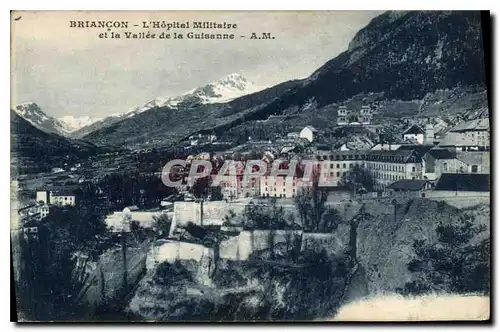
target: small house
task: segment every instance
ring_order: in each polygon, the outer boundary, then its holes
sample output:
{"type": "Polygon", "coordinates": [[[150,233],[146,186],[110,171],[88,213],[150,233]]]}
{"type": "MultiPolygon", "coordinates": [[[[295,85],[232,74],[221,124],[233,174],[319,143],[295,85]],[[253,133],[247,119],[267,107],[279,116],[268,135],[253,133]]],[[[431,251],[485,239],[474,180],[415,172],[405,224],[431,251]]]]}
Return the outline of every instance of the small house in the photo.
{"type": "Polygon", "coordinates": [[[300,131],[299,137],[302,138],[306,139],[310,142],[312,142],[314,139],[318,131],[312,126],[309,125],[305,127],[300,131]]]}
{"type": "Polygon", "coordinates": [[[418,126],[414,124],[406,130],[404,131],[402,136],[404,141],[416,142],[419,144],[423,144],[424,142],[425,131],[421,128],[418,126]]]}
{"type": "Polygon", "coordinates": [[[387,191],[392,195],[397,195],[419,197],[425,197],[425,191],[432,189],[432,182],[427,180],[414,179],[404,179],[395,182],[387,186],[387,191]]]}

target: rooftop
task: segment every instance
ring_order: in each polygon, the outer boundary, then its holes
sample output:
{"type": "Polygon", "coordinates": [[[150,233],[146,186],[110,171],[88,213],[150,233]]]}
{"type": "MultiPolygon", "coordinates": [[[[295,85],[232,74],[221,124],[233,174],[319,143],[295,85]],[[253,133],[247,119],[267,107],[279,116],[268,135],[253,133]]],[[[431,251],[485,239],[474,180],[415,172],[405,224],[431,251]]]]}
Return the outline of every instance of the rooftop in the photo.
{"type": "Polygon", "coordinates": [[[323,151],[319,150],[313,155],[319,160],[363,160],[382,161],[384,160],[389,161],[393,160],[395,162],[419,162],[421,156],[413,149],[406,150],[360,150],[332,151],[323,151]]]}
{"type": "Polygon", "coordinates": [[[479,118],[479,119],[464,121],[459,123],[453,127],[450,131],[451,132],[475,131],[489,130],[489,119],[487,118],[479,118]]]}
{"type": "Polygon", "coordinates": [[[307,128],[314,132],[317,132],[317,129],[310,125],[307,126],[303,129],[307,128]]]}
{"type": "Polygon", "coordinates": [[[490,152],[482,151],[473,151],[469,152],[458,152],[456,158],[461,161],[469,165],[478,165],[483,164],[483,161],[487,161],[485,159],[489,160],[490,158],[490,152]]]}
{"type": "Polygon", "coordinates": [[[388,189],[399,190],[417,191],[422,189],[423,188],[425,184],[429,182],[428,180],[418,180],[405,179],[394,182],[387,187],[388,189]]]}
{"type": "Polygon", "coordinates": [[[397,150],[411,150],[415,151],[421,156],[422,156],[430,150],[436,146],[432,145],[423,145],[407,144],[403,144],[405,145],[401,145],[397,150]]]}
{"type": "Polygon", "coordinates": [[[413,125],[405,131],[404,130],[403,135],[410,134],[423,134],[426,132],[423,129],[416,125],[413,125]]]}
{"type": "Polygon", "coordinates": [[[490,178],[489,174],[448,174],[442,174],[435,187],[435,190],[448,191],[467,191],[490,192],[490,178]]]}
{"type": "Polygon", "coordinates": [[[447,149],[443,149],[440,148],[436,149],[432,149],[428,151],[429,155],[430,155],[435,159],[453,159],[456,157],[456,153],[451,151],[447,149]]]}
{"type": "Polygon", "coordinates": [[[387,144],[379,143],[377,144],[370,149],[374,151],[381,150],[397,150],[403,145],[399,144],[387,144]]]}
{"type": "Polygon", "coordinates": [[[50,191],[51,195],[56,196],[76,196],[77,194],[75,190],[62,188],[57,188],[59,189],[51,189],[50,191]]]}

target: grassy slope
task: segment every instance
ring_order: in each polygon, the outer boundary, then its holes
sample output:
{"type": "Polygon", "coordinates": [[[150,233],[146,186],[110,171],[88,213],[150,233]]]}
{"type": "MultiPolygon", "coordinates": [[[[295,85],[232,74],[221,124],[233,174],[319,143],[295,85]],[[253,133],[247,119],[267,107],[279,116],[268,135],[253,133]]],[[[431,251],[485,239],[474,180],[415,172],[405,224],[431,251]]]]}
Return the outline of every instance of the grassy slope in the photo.
{"type": "Polygon", "coordinates": [[[62,167],[65,162],[69,164],[78,162],[81,158],[85,158],[91,155],[104,151],[104,149],[87,142],[79,140],[73,140],[54,134],[44,132],[36,128],[27,121],[11,111],[11,153],[13,168],[21,173],[26,172],[36,172],[49,171],[53,167],[62,167]]]}

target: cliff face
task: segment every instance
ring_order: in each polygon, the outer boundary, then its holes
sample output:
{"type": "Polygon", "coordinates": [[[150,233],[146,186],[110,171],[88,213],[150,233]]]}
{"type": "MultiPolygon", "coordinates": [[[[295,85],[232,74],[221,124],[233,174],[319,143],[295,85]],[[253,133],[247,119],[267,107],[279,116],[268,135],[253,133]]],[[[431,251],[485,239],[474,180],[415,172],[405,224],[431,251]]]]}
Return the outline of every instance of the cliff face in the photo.
{"type": "Polygon", "coordinates": [[[348,50],[318,69],[311,77],[304,89],[323,105],[348,98],[359,93],[382,92],[386,98],[404,100],[421,99],[426,93],[441,89],[452,88],[458,86],[484,86],[485,83],[480,14],[476,12],[422,12],[387,12],[373,19],[370,24],[358,32],[350,44],[348,50]]]}
{"type": "MultiPolygon", "coordinates": [[[[407,265],[414,256],[413,247],[414,240],[424,240],[431,244],[437,242],[436,227],[441,223],[445,225],[458,223],[460,216],[467,214],[475,216],[475,224],[483,224],[489,227],[490,209],[489,205],[482,205],[465,209],[459,209],[444,203],[423,199],[400,201],[396,211],[396,217],[394,221],[394,207],[390,203],[382,204],[376,202],[366,206],[367,211],[371,213],[372,217],[362,221],[358,228],[358,255],[359,263],[364,267],[364,279],[360,285],[364,283],[368,286],[368,295],[375,296],[381,293],[395,292],[396,288],[404,286],[408,282],[412,280],[412,274],[408,270],[407,265]]],[[[480,235],[481,236],[489,236],[489,230],[480,235]]]]}

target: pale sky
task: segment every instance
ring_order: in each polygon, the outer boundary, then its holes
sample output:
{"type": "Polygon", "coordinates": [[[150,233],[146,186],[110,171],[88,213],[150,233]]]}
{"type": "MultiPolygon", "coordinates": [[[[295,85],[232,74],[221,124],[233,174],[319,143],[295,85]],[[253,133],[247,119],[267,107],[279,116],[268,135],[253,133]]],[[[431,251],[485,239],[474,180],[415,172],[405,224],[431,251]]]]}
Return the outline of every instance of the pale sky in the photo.
{"type": "MultiPolygon", "coordinates": [[[[353,36],[373,18],[382,12],[355,11],[290,12],[142,12],[17,12],[12,15],[12,103],[35,102],[49,115],[59,117],[64,115],[102,117],[140,106],[157,97],[175,96],[233,73],[239,73],[257,85],[270,86],[287,80],[306,77],[319,67],[346,49],[353,36]],[[110,20],[129,21],[129,29],[111,29],[117,32],[131,31],[138,32],[149,31],[132,25],[154,20],[169,22],[177,21],[212,21],[236,23],[238,28],[227,32],[234,32],[236,40],[165,40],[99,39],[98,34],[107,30],[102,28],[70,28],[70,20],[110,20]],[[250,36],[250,32],[271,32],[275,40],[254,40],[239,38],[240,34],[250,36]]],[[[221,32],[210,30],[196,30],[191,28],[171,30],[170,32],[221,32]]],[[[157,35],[167,29],[149,29],[157,35]]]]}

